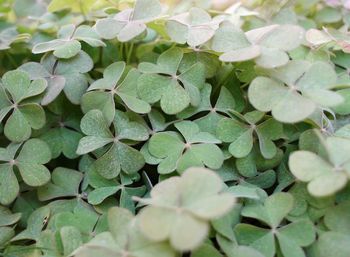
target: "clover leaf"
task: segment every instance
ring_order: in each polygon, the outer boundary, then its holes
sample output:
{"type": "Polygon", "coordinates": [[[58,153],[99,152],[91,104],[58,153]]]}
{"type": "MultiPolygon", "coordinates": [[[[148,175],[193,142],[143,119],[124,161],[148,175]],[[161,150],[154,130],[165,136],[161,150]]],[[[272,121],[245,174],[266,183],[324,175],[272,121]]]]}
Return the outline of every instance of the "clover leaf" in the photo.
{"type": "Polygon", "coordinates": [[[79,186],[83,177],[81,173],[77,171],[70,169],[59,167],[53,170],[51,177],[52,182],[50,182],[41,187],[38,188],[38,197],[40,201],[45,201],[57,198],[72,196],[76,196],[78,194],[79,186]],[[70,177],[69,181],[67,181],[66,177],[70,177]]]}
{"type": "Polygon", "coordinates": [[[38,187],[47,183],[50,179],[50,171],[43,165],[49,162],[51,158],[50,150],[47,144],[41,140],[37,139],[31,139],[22,144],[11,143],[7,148],[0,148],[0,162],[1,160],[0,169],[0,174],[1,178],[0,187],[0,203],[5,205],[9,204],[15,200],[19,192],[19,185],[15,173],[14,166],[18,169],[21,177],[26,184],[33,187],[38,187]]]}
{"type": "Polygon", "coordinates": [[[11,242],[22,240],[33,240],[37,241],[39,239],[41,232],[44,228],[45,227],[50,216],[50,208],[46,206],[45,206],[35,210],[29,217],[27,222],[27,226],[26,229],[17,234],[14,238],[11,239],[11,242]]]}
{"type": "Polygon", "coordinates": [[[127,210],[113,206],[108,212],[108,221],[109,231],[101,233],[89,242],[86,244],[78,248],[73,254],[78,257],[96,256],[99,255],[109,257],[116,257],[131,256],[140,257],[155,256],[155,255],[163,257],[175,257],[176,255],[174,251],[167,243],[161,242],[153,242],[142,235],[133,215],[127,210]]]}
{"type": "Polygon", "coordinates": [[[291,154],[289,161],[289,166],[292,173],[299,180],[308,183],[308,190],[310,194],[319,197],[331,195],[337,192],[346,186],[350,172],[350,160],[348,155],[346,154],[350,148],[350,140],[345,138],[335,137],[329,137],[325,140],[325,144],[327,151],[327,157],[325,159],[312,152],[306,151],[297,151],[291,154]]]}
{"type": "MultiPolygon", "coordinates": [[[[282,176],[283,172],[280,169],[281,166],[284,167],[283,156],[283,151],[280,149],[278,149],[276,156],[271,159],[265,159],[255,145],[252,151],[247,157],[237,159],[228,157],[223,164],[217,171],[222,178],[226,182],[230,185],[235,184],[246,186],[256,185],[261,188],[268,188],[275,184],[276,178],[276,173],[274,170],[277,166],[278,170],[277,175],[282,176]]],[[[292,178],[290,184],[295,180],[292,178]]]]}
{"type": "Polygon", "coordinates": [[[127,144],[131,144],[126,140],[139,141],[143,141],[148,139],[148,130],[142,125],[133,121],[129,121],[129,118],[122,111],[116,111],[113,123],[115,131],[113,136],[112,132],[109,129],[109,124],[100,110],[91,110],[81,119],[81,130],[86,136],[81,139],[78,146],[77,153],[81,155],[92,152],[105,146],[108,146],[107,151],[94,162],[94,167],[99,174],[108,179],[117,177],[122,170],[129,175],[135,173],[144,166],[144,159],[141,153],[127,144]]]}
{"type": "Polygon", "coordinates": [[[0,227],[9,226],[14,224],[18,222],[21,217],[21,214],[19,213],[15,213],[13,214],[8,208],[1,206],[0,207],[0,214],[1,212],[0,221],[0,227]]]}
{"type": "Polygon", "coordinates": [[[203,167],[205,166],[214,169],[220,168],[223,162],[224,158],[223,154],[219,147],[216,145],[222,142],[211,134],[206,132],[201,132],[197,124],[190,121],[183,121],[174,124],[181,134],[181,135],[175,132],[160,132],[153,135],[149,141],[148,149],[151,155],[163,160],[158,165],[157,169],[160,174],[166,174],[176,170],[180,173],[190,167],[203,167]]]}
{"type": "Polygon", "coordinates": [[[46,142],[49,146],[52,154],[52,158],[54,159],[58,157],[62,154],[69,159],[74,159],[78,157],[76,153],[79,141],[82,137],[82,134],[80,132],[80,124],[81,114],[80,110],[73,106],[64,96],[60,97],[51,105],[47,108],[52,112],[47,112],[47,123],[45,127],[39,131],[39,135],[40,134],[39,138],[46,142]]]}
{"type": "Polygon", "coordinates": [[[123,80],[120,81],[125,69],[125,62],[117,62],[108,66],[104,71],[103,78],[92,83],[88,89],[89,92],[84,95],[82,99],[82,108],[84,113],[94,109],[101,110],[109,122],[112,122],[115,114],[115,98],[117,97],[132,111],[139,113],[148,113],[151,109],[148,103],[138,98],[137,91],[137,81],[140,75],[140,73],[135,69],[131,69],[123,80]]]}
{"type": "MultiPolygon", "coordinates": [[[[275,171],[271,169],[263,170],[262,172],[258,172],[256,167],[251,168],[251,167],[245,169],[244,164],[238,163],[237,159],[235,164],[233,159],[228,159],[230,160],[225,161],[221,168],[217,171],[226,173],[230,172],[230,176],[227,181],[230,181],[230,184],[235,181],[234,186],[229,188],[229,191],[239,195],[241,193],[240,190],[246,190],[242,187],[249,187],[256,186],[260,188],[269,188],[275,183],[276,179],[276,175],[275,171]],[[241,164],[244,168],[240,167],[241,164]]],[[[248,189],[248,193],[253,190],[248,189]]],[[[243,194],[246,191],[242,191],[243,194]]],[[[253,196],[256,196],[255,192],[253,196]]]]}
{"type": "Polygon", "coordinates": [[[1,206],[0,207],[0,248],[2,248],[15,234],[14,228],[10,226],[13,226],[19,221],[21,217],[21,213],[12,213],[8,208],[1,206]]]}
{"type": "Polygon", "coordinates": [[[48,225],[49,228],[54,231],[58,231],[65,227],[69,226],[74,227],[81,233],[83,241],[86,241],[90,239],[95,235],[95,231],[98,227],[98,223],[101,216],[93,210],[88,204],[83,201],[79,200],[78,202],[72,211],[69,210],[61,211],[52,216],[49,224],[48,225]]]}
{"type": "Polygon", "coordinates": [[[349,244],[348,243],[350,239],[350,235],[337,232],[335,232],[329,231],[331,232],[326,232],[321,235],[316,245],[317,246],[317,250],[316,251],[319,255],[321,257],[325,257],[330,255],[328,254],[330,254],[335,257],[346,257],[348,254],[350,250],[349,244]]]}
{"type": "Polygon", "coordinates": [[[331,206],[327,211],[324,217],[325,224],[330,231],[327,231],[321,234],[316,244],[316,252],[322,257],[329,255],[331,250],[334,251],[334,256],[339,257],[345,257],[348,253],[350,248],[347,243],[349,239],[349,214],[350,206],[349,201],[345,201],[336,206],[331,206]]]}
{"type": "Polygon", "coordinates": [[[63,26],[58,32],[57,35],[58,39],[55,39],[47,42],[39,43],[33,46],[32,53],[37,54],[44,53],[53,51],[53,55],[58,58],[68,59],[73,57],[77,55],[81,50],[81,45],[80,41],[83,41],[91,46],[96,47],[107,46],[100,39],[97,33],[90,27],[86,25],[82,25],[78,27],[72,24],[63,26]]]}
{"type": "Polygon", "coordinates": [[[110,17],[97,20],[95,27],[97,32],[102,38],[106,39],[110,39],[117,38],[121,42],[126,42],[131,40],[143,33],[147,28],[145,24],[150,22],[156,19],[161,13],[161,6],[158,0],[136,0],[134,8],[126,9],[110,17]]]}
{"type": "Polygon", "coordinates": [[[219,177],[212,171],[202,168],[190,168],[183,173],[181,177],[172,177],[157,184],[151,191],[150,198],[138,200],[149,205],[143,209],[138,216],[138,222],[142,233],[151,240],[159,242],[169,239],[171,246],[180,251],[186,251],[191,250],[199,246],[207,235],[209,231],[209,221],[220,217],[227,213],[233,207],[234,201],[234,197],[228,193],[222,193],[223,183],[219,177]]]}
{"type": "Polygon", "coordinates": [[[256,134],[259,142],[259,146],[262,156],[267,159],[273,158],[277,153],[277,148],[273,142],[273,140],[277,140],[283,137],[283,129],[282,124],[271,118],[261,122],[265,114],[258,111],[253,111],[241,116],[239,113],[231,112],[233,113],[245,123],[243,123],[236,119],[225,118],[219,121],[216,133],[218,138],[224,142],[230,143],[228,151],[236,158],[242,158],[247,156],[252,151],[254,139],[253,133],[256,134]]]}
{"type": "Polygon", "coordinates": [[[225,22],[213,39],[212,46],[213,50],[220,52],[224,52],[220,57],[220,61],[231,62],[236,62],[245,61],[253,59],[258,66],[270,69],[280,67],[288,63],[289,57],[286,52],[297,48],[301,43],[303,39],[304,31],[301,27],[294,25],[271,25],[254,29],[244,33],[232,24],[227,22],[225,22]]]}
{"type": "Polygon", "coordinates": [[[90,71],[93,67],[93,62],[89,55],[82,51],[72,58],[68,59],[58,59],[51,55],[46,55],[42,58],[41,63],[30,62],[23,65],[19,68],[25,71],[27,71],[31,78],[34,79],[44,78],[47,82],[48,86],[44,96],[41,102],[42,105],[47,105],[55,100],[62,91],[63,91],[69,100],[74,104],[79,104],[82,96],[85,92],[88,86],[88,82],[86,76],[83,74],[90,71]]]}
{"type": "Polygon", "coordinates": [[[266,71],[273,79],[266,77],[260,76],[253,80],[249,88],[248,93],[249,100],[254,107],[260,111],[267,112],[271,111],[274,118],[279,121],[287,123],[293,123],[302,121],[312,115],[318,107],[323,108],[332,107],[342,103],[343,99],[340,95],[330,90],[335,86],[336,80],[336,74],[331,66],[324,62],[319,62],[311,63],[299,60],[295,60],[290,62],[283,67],[274,70],[266,71]]]}
{"type": "Polygon", "coordinates": [[[251,43],[243,31],[235,26],[229,21],[223,21],[220,25],[215,34],[211,42],[211,49],[217,52],[222,52],[223,54],[219,57],[221,61],[228,62],[240,62],[249,60],[257,58],[261,53],[260,47],[251,43]]]}
{"type": "Polygon", "coordinates": [[[146,186],[132,187],[132,181],[122,181],[120,182],[115,179],[111,180],[107,180],[100,175],[93,169],[89,169],[88,174],[88,179],[89,185],[94,189],[88,193],[88,202],[93,205],[98,205],[105,201],[109,197],[119,192],[120,196],[118,197],[119,201],[119,206],[123,208],[129,209],[133,214],[135,211],[135,205],[132,199],[133,196],[141,197],[145,194],[146,190],[146,186]]]}
{"type": "Polygon", "coordinates": [[[201,130],[214,134],[216,133],[216,127],[219,121],[225,117],[229,116],[230,110],[234,110],[235,106],[235,100],[231,93],[226,87],[222,87],[219,95],[214,106],[211,102],[211,98],[212,86],[206,83],[201,91],[201,101],[197,107],[190,106],[181,112],[177,114],[178,117],[183,119],[191,117],[204,112],[208,114],[195,120],[201,130]]]}
{"type": "Polygon", "coordinates": [[[158,58],[157,64],[143,62],[139,64],[138,69],[143,73],[138,80],[138,93],[141,99],[151,104],[158,102],[160,99],[160,105],[163,111],[167,114],[176,114],[180,112],[190,105],[195,106],[199,105],[200,101],[200,90],[203,86],[205,81],[204,66],[202,63],[197,63],[178,74],[179,66],[183,57],[183,51],[179,48],[172,48],[162,53],[158,58]]]}
{"type": "Polygon", "coordinates": [[[83,241],[81,233],[78,229],[73,226],[64,226],[56,233],[50,230],[43,230],[35,246],[41,250],[45,256],[50,256],[61,257],[68,256],[76,249],[83,244],[83,241]]]}
{"type": "Polygon", "coordinates": [[[315,239],[315,230],[312,222],[308,220],[299,220],[283,226],[280,225],[282,221],[292,209],[294,200],[291,194],[279,192],[267,197],[263,204],[255,201],[253,201],[245,206],[242,211],[242,216],[257,219],[270,227],[270,229],[262,228],[249,224],[237,224],[234,230],[237,239],[240,244],[248,245],[256,249],[262,253],[267,257],[273,257],[276,251],[275,240],[276,239],[283,255],[287,257],[292,256],[306,256],[302,248],[311,244],[315,239]]]}
{"type": "Polygon", "coordinates": [[[21,142],[27,140],[31,135],[33,129],[39,129],[45,125],[45,113],[42,107],[30,98],[40,94],[44,91],[47,85],[46,81],[42,79],[38,79],[31,81],[29,74],[23,71],[15,70],[14,71],[10,71],[4,74],[2,78],[2,85],[0,88],[0,123],[10,113],[6,121],[4,128],[4,135],[10,140],[14,142],[21,142]]]}
{"type": "Polygon", "coordinates": [[[234,240],[230,240],[227,238],[218,234],[217,233],[216,239],[221,249],[227,256],[228,257],[260,257],[264,256],[263,254],[251,247],[250,247],[243,245],[238,245],[238,244],[234,238],[234,240]]]}
{"type": "Polygon", "coordinates": [[[222,16],[217,16],[212,19],[210,15],[204,10],[200,8],[194,7],[187,12],[172,17],[167,21],[166,28],[167,32],[172,40],[178,43],[182,44],[186,43],[192,47],[196,47],[209,41],[213,36],[215,32],[218,28],[220,23],[225,18],[222,16]]]}

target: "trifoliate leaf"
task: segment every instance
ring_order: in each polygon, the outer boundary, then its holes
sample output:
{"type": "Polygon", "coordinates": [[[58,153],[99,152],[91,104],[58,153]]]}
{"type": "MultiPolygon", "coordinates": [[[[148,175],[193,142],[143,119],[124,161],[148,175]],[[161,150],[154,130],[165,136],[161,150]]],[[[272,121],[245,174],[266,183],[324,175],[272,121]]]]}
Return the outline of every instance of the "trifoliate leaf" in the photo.
{"type": "Polygon", "coordinates": [[[339,105],[342,101],[342,97],[329,90],[333,87],[336,81],[336,76],[332,67],[325,63],[319,62],[312,64],[302,61],[294,61],[281,68],[273,70],[269,72],[276,80],[266,77],[257,77],[251,84],[248,91],[248,97],[253,106],[259,110],[266,112],[271,111],[274,118],[279,121],[287,123],[292,123],[301,121],[309,117],[315,111],[318,106],[323,107],[329,107],[339,105]],[[323,98],[328,98],[328,100],[323,102],[323,98]],[[326,76],[322,75],[329,74],[326,76]]]}
{"type": "Polygon", "coordinates": [[[149,63],[140,63],[139,70],[144,73],[138,80],[138,93],[141,99],[151,104],[155,103],[159,101],[162,109],[166,114],[176,114],[180,112],[190,105],[194,106],[198,106],[200,102],[200,89],[203,87],[205,78],[205,73],[204,65],[198,62],[178,75],[177,73],[183,54],[182,50],[178,48],[172,48],[160,55],[157,61],[157,64],[149,63]]]}
{"type": "Polygon", "coordinates": [[[52,173],[51,178],[53,183],[48,183],[38,189],[38,196],[39,200],[43,201],[50,200],[55,198],[71,196],[76,196],[79,190],[79,186],[82,179],[82,174],[74,170],[58,167],[52,173]],[[69,181],[67,181],[67,177],[70,177],[69,181]]]}
{"type": "Polygon", "coordinates": [[[183,44],[183,43],[187,43],[189,46],[194,47],[198,46],[206,42],[212,38],[215,32],[218,28],[220,23],[224,18],[221,16],[217,16],[212,19],[210,15],[205,11],[199,8],[194,7],[189,10],[189,13],[184,13],[171,17],[168,21],[166,26],[167,32],[173,41],[183,44]]]}
{"type": "Polygon", "coordinates": [[[142,233],[151,239],[157,241],[161,241],[169,238],[171,245],[178,250],[185,251],[193,249],[199,246],[204,239],[208,232],[209,227],[207,221],[211,219],[218,218],[228,212],[232,208],[234,201],[232,194],[220,193],[223,185],[221,180],[216,174],[209,170],[201,168],[191,168],[184,172],[181,177],[173,177],[158,184],[154,188],[151,193],[151,198],[147,199],[138,200],[150,205],[142,210],[138,219],[142,233]],[[161,224],[162,230],[156,229],[156,224],[161,224]],[[178,199],[182,199],[180,203],[178,199]],[[205,206],[204,209],[199,208],[205,206]]]}
{"type": "Polygon", "coordinates": [[[47,183],[50,179],[50,171],[43,165],[50,161],[51,157],[50,149],[46,143],[38,139],[31,139],[24,143],[20,151],[21,144],[11,144],[5,149],[0,149],[6,154],[1,158],[6,163],[0,164],[1,176],[4,176],[4,182],[0,184],[0,203],[6,205],[11,203],[16,197],[19,192],[19,185],[13,167],[17,167],[22,178],[25,183],[30,186],[35,187],[41,186],[47,183]]]}
{"type": "Polygon", "coordinates": [[[214,169],[220,168],[224,159],[222,152],[216,144],[221,142],[209,133],[200,131],[199,127],[194,122],[186,121],[175,123],[175,127],[179,130],[183,137],[183,138],[177,133],[161,132],[157,133],[151,137],[148,147],[150,154],[162,160],[158,166],[158,172],[162,174],[166,174],[176,170],[181,173],[188,168],[193,166],[197,167],[201,167],[205,166],[214,169]]]}
{"type": "Polygon", "coordinates": [[[290,157],[289,162],[289,166],[294,176],[304,182],[308,182],[308,191],[313,195],[318,197],[331,195],[343,188],[347,184],[349,171],[349,158],[345,153],[350,147],[350,141],[347,139],[335,137],[329,137],[326,141],[326,149],[328,150],[329,160],[325,160],[321,157],[309,151],[298,151],[293,153],[290,157]]]}
{"type": "Polygon", "coordinates": [[[144,164],[144,159],[141,153],[137,150],[128,145],[127,140],[143,141],[148,139],[148,131],[144,126],[134,121],[130,121],[126,115],[120,111],[117,111],[113,121],[113,125],[115,130],[114,135],[110,132],[108,122],[103,115],[101,111],[97,110],[90,110],[83,118],[81,122],[81,128],[83,133],[87,135],[80,140],[77,151],[78,154],[83,154],[91,152],[108,145],[108,150],[94,162],[94,169],[104,177],[110,179],[118,176],[121,171],[131,174],[136,172],[142,168],[144,164]]]}
{"type": "Polygon", "coordinates": [[[161,8],[160,4],[158,0],[137,0],[133,9],[126,9],[122,11],[111,17],[101,19],[96,22],[96,31],[102,38],[109,39],[117,38],[121,42],[126,42],[131,40],[143,33],[147,28],[145,24],[154,20],[159,16],[161,12],[161,8]]]}

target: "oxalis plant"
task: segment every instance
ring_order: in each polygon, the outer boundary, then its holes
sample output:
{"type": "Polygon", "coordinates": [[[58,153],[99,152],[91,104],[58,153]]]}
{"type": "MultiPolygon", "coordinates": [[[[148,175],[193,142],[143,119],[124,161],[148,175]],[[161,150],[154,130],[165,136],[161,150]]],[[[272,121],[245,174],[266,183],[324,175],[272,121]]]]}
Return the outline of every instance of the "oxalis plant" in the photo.
{"type": "Polygon", "coordinates": [[[343,0],[252,1],[180,0],[2,0],[0,7],[0,256],[11,257],[249,257],[350,257],[350,252],[350,24],[350,2],[343,0]]]}

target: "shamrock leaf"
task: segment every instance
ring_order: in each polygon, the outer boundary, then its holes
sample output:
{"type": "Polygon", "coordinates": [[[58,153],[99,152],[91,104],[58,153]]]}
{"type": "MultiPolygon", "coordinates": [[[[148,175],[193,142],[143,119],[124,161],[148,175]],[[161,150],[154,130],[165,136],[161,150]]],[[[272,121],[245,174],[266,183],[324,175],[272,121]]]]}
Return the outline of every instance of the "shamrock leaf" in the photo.
{"type": "Polygon", "coordinates": [[[291,154],[289,161],[289,167],[294,176],[301,181],[308,183],[308,190],[310,194],[319,197],[331,195],[337,192],[346,186],[350,172],[350,159],[347,153],[350,149],[350,140],[345,138],[335,137],[329,137],[325,140],[325,144],[327,151],[327,159],[325,159],[312,152],[306,151],[297,151],[291,154]]]}
{"type": "MultiPolygon", "coordinates": [[[[148,115],[148,119],[151,126],[149,127],[150,134],[155,134],[158,132],[164,131],[165,129],[176,121],[166,122],[165,118],[162,114],[162,113],[155,109],[152,109],[150,113],[148,115]]],[[[158,164],[163,160],[152,155],[149,151],[149,141],[147,141],[141,148],[140,152],[141,152],[144,157],[147,164],[156,165],[158,164]]]]}
{"type": "Polygon", "coordinates": [[[44,96],[41,102],[42,105],[47,105],[55,100],[62,91],[63,90],[68,99],[74,104],[79,104],[82,96],[85,92],[88,86],[88,82],[84,74],[90,71],[93,67],[93,62],[89,55],[82,51],[72,58],[68,59],[58,59],[51,55],[45,55],[42,59],[40,65],[39,63],[29,62],[18,68],[28,72],[32,79],[44,78],[47,82],[48,86],[44,96]]]}
{"type": "MultiPolygon", "coordinates": [[[[258,171],[256,166],[250,167],[248,166],[254,166],[249,163],[240,163],[241,159],[236,160],[236,163],[234,163],[233,159],[228,159],[230,160],[225,161],[221,168],[217,171],[220,172],[231,173],[229,178],[230,184],[234,181],[235,186],[229,188],[229,191],[239,195],[241,193],[245,194],[245,192],[249,193],[253,191],[249,189],[246,191],[246,187],[252,188],[253,187],[265,188],[269,188],[275,183],[276,179],[276,174],[274,170],[270,169],[259,172],[258,171]]],[[[253,194],[255,199],[256,194],[255,191],[253,194]]]]}
{"type": "Polygon", "coordinates": [[[15,232],[13,228],[9,227],[0,227],[0,246],[2,249],[15,234],[15,232]]]}
{"type": "Polygon", "coordinates": [[[329,255],[336,257],[347,257],[350,250],[349,244],[348,243],[350,239],[350,235],[337,232],[331,232],[326,232],[321,235],[316,245],[317,249],[318,256],[322,257],[331,256],[329,255]]]}
{"type": "Polygon", "coordinates": [[[234,197],[228,193],[221,193],[223,187],[223,183],[219,177],[213,172],[209,170],[201,168],[190,168],[183,173],[181,177],[172,177],[157,184],[151,191],[151,198],[145,199],[138,199],[143,203],[150,204],[139,213],[138,219],[141,232],[151,240],[159,242],[169,239],[171,246],[180,251],[186,251],[191,250],[197,247],[203,242],[209,231],[209,221],[220,217],[230,211],[234,203],[234,197]]]}
{"type": "Polygon", "coordinates": [[[160,132],[153,135],[149,141],[148,151],[157,158],[162,159],[157,169],[160,174],[166,174],[176,170],[181,173],[188,168],[193,166],[200,167],[206,166],[213,169],[217,169],[221,167],[224,159],[223,153],[217,145],[222,142],[209,133],[200,131],[198,125],[190,121],[183,121],[174,124],[174,126],[180,131],[181,135],[175,132],[160,132]]]}
{"type": "MultiPolygon", "coordinates": [[[[277,153],[273,158],[269,159],[265,159],[261,154],[257,146],[254,146],[251,152],[245,157],[236,159],[235,165],[240,175],[253,179],[253,178],[258,179],[259,175],[263,175],[264,174],[271,179],[274,180],[274,177],[271,171],[271,169],[275,168],[281,164],[283,157],[283,152],[281,149],[277,149],[277,153]],[[263,172],[267,173],[259,173],[258,171],[263,172]]],[[[268,179],[265,184],[269,184],[268,179]]],[[[255,181],[254,185],[256,183],[259,181],[255,181]]]]}
{"type": "Polygon", "coordinates": [[[46,126],[42,129],[40,134],[40,138],[48,144],[51,150],[53,160],[62,154],[66,157],[70,159],[74,159],[78,157],[76,153],[77,148],[79,141],[82,137],[82,134],[78,131],[80,131],[80,124],[81,114],[80,110],[73,105],[62,95],[53,104],[48,107],[52,112],[47,112],[47,122],[46,126]]]}
{"type": "Polygon", "coordinates": [[[76,249],[83,244],[83,241],[81,233],[78,229],[72,226],[66,226],[61,228],[58,232],[54,233],[53,231],[49,230],[44,230],[41,234],[35,246],[39,248],[43,252],[44,256],[48,256],[61,257],[68,256],[76,249]]]}
{"type": "Polygon", "coordinates": [[[278,242],[283,256],[306,256],[302,248],[311,244],[315,239],[315,230],[313,224],[308,220],[303,219],[298,221],[293,222],[284,226],[280,226],[282,221],[293,208],[293,196],[287,193],[274,193],[273,195],[268,197],[263,204],[253,201],[244,207],[242,211],[242,216],[256,219],[261,221],[270,227],[270,229],[262,228],[248,224],[237,224],[234,230],[239,244],[248,245],[256,249],[262,253],[267,257],[274,257],[276,249],[275,244],[275,238],[278,242]]]}
{"type": "Polygon", "coordinates": [[[330,230],[346,234],[349,232],[350,224],[349,213],[350,215],[350,202],[348,201],[344,201],[336,206],[332,206],[332,207],[328,209],[324,217],[324,221],[326,225],[330,230]]]}
{"type": "Polygon", "coordinates": [[[41,232],[44,228],[45,227],[50,216],[50,208],[46,206],[45,206],[35,210],[29,217],[27,223],[27,225],[26,229],[19,233],[13,238],[11,239],[12,243],[13,241],[26,240],[35,240],[35,241],[39,239],[41,232]]]}
{"type": "Polygon", "coordinates": [[[139,170],[144,166],[144,159],[141,153],[137,150],[128,145],[127,140],[138,141],[143,141],[148,139],[148,131],[144,126],[134,121],[130,121],[126,114],[117,110],[113,122],[113,124],[115,131],[114,136],[109,129],[109,124],[100,110],[91,110],[82,118],[81,125],[82,132],[87,135],[81,139],[78,146],[77,153],[81,155],[94,151],[107,145],[107,151],[94,162],[94,167],[99,174],[108,179],[117,177],[122,170],[128,174],[136,173],[139,170]]]}
{"type": "Polygon", "coordinates": [[[191,257],[222,257],[222,255],[213,245],[209,244],[203,244],[198,248],[196,249],[191,253],[191,257]]]}
{"type": "Polygon", "coordinates": [[[219,95],[215,105],[212,105],[210,97],[211,97],[212,88],[211,85],[206,83],[200,93],[201,95],[201,100],[198,106],[190,106],[181,112],[177,114],[178,117],[183,119],[188,118],[201,113],[207,113],[204,116],[195,120],[201,130],[214,134],[216,133],[216,127],[219,121],[230,114],[229,110],[234,110],[235,104],[235,100],[231,93],[226,87],[222,87],[219,95]]]}
{"type": "Polygon", "coordinates": [[[224,142],[229,143],[229,151],[235,158],[242,158],[247,156],[252,151],[254,139],[253,133],[255,133],[259,142],[259,146],[262,156],[267,159],[273,158],[277,153],[277,148],[273,142],[273,140],[277,140],[283,137],[283,129],[282,124],[271,118],[261,122],[265,114],[258,111],[253,111],[242,115],[237,112],[232,112],[245,123],[243,123],[236,119],[225,118],[219,121],[216,132],[217,137],[224,142]]]}
{"type": "Polygon", "coordinates": [[[286,52],[297,48],[301,43],[303,39],[304,31],[301,27],[294,25],[271,25],[251,30],[245,33],[238,29],[233,25],[231,23],[225,22],[213,39],[212,46],[213,50],[220,52],[224,52],[220,57],[220,61],[231,62],[236,62],[245,61],[253,59],[258,66],[270,69],[280,67],[284,65],[289,61],[289,57],[286,52]]]}
{"type": "Polygon", "coordinates": [[[120,193],[119,200],[119,206],[128,209],[132,212],[135,212],[135,206],[132,200],[133,196],[141,197],[145,194],[146,190],[145,186],[136,187],[132,187],[132,181],[121,181],[121,183],[115,179],[111,180],[108,180],[99,175],[94,169],[89,169],[88,174],[88,178],[89,184],[93,189],[88,195],[88,202],[93,205],[97,205],[102,203],[109,197],[119,192],[120,193]]]}
{"type": "Polygon", "coordinates": [[[221,249],[227,256],[228,257],[263,257],[264,255],[258,251],[251,247],[240,245],[235,241],[237,240],[230,240],[224,237],[219,234],[217,234],[216,238],[221,249]]]}
{"type": "Polygon", "coordinates": [[[53,55],[58,58],[68,59],[73,57],[77,55],[81,50],[81,45],[80,41],[83,41],[93,47],[106,46],[100,39],[97,33],[90,27],[86,25],[82,25],[78,27],[72,24],[63,26],[57,33],[58,38],[47,42],[39,43],[33,46],[32,53],[37,54],[44,53],[53,51],[53,55]]]}
{"type": "Polygon", "coordinates": [[[248,93],[249,100],[254,107],[260,111],[267,112],[271,111],[274,118],[279,121],[287,123],[293,123],[301,121],[313,114],[318,106],[323,108],[335,106],[342,103],[343,99],[340,95],[329,90],[336,85],[336,75],[332,67],[328,64],[324,62],[316,62],[312,64],[306,61],[296,60],[289,63],[283,67],[266,72],[275,79],[260,76],[253,80],[249,88],[248,93]]]}
{"type": "Polygon", "coordinates": [[[43,165],[49,162],[51,158],[50,150],[47,144],[41,140],[37,139],[31,139],[22,144],[16,144],[12,143],[6,148],[0,148],[0,162],[1,160],[0,169],[0,203],[5,205],[9,204],[14,200],[15,200],[19,192],[19,185],[14,171],[14,167],[18,168],[20,175],[25,183],[30,186],[35,187],[41,186],[47,183],[50,179],[50,171],[43,165]]]}
{"type": "Polygon", "coordinates": [[[38,197],[40,201],[45,201],[57,198],[71,196],[76,196],[78,193],[80,183],[83,177],[81,173],[77,171],[70,169],[59,167],[54,169],[52,173],[51,178],[52,182],[50,182],[41,187],[38,188],[38,197]],[[69,181],[67,181],[66,177],[70,177],[69,181]]]}
{"type": "Polygon", "coordinates": [[[137,91],[137,81],[140,75],[140,73],[135,69],[131,69],[127,74],[123,81],[120,81],[125,69],[125,62],[116,62],[107,67],[104,71],[103,78],[92,83],[88,89],[89,92],[84,95],[82,99],[82,108],[84,113],[94,109],[101,110],[108,121],[112,123],[115,113],[115,98],[117,97],[132,111],[139,113],[148,113],[151,109],[149,104],[138,98],[137,91]]]}
{"type": "Polygon", "coordinates": [[[106,39],[110,39],[117,38],[121,42],[126,42],[131,40],[143,33],[147,28],[145,24],[150,22],[156,19],[161,13],[161,6],[158,0],[137,0],[133,9],[126,9],[118,13],[111,17],[100,19],[97,21],[95,26],[97,32],[102,38],[106,39]]]}
{"type": "Polygon", "coordinates": [[[12,213],[8,208],[1,206],[0,207],[0,248],[1,248],[15,235],[15,231],[13,227],[20,219],[21,217],[21,213],[12,213]]]}
{"type": "Polygon", "coordinates": [[[100,217],[89,205],[84,202],[80,200],[76,205],[72,211],[63,211],[59,212],[52,217],[48,226],[52,230],[56,230],[58,231],[65,227],[70,226],[76,228],[81,233],[83,240],[91,239],[94,234],[96,228],[100,217]]]}
{"type": "Polygon", "coordinates": [[[349,219],[350,201],[345,201],[336,206],[331,206],[327,211],[324,217],[324,221],[327,227],[331,230],[321,234],[319,239],[316,244],[317,252],[319,256],[324,257],[330,254],[330,247],[334,252],[333,256],[340,257],[346,257],[350,249],[347,243],[349,239],[349,230],[350,224],[349,219]]]}
{"type": "Polygon", "coordinates": [[[8,208],[1,206],[0,207],[0,227],[9,226],[14,224],[18,222],[21,217],[21,213],[15,213],[13,214],[8,208]]]}
{"type": "Polygon", "coordinates": [[[213,36],[215,32],[224,18],[223,16],[217,16],[212,19],[210,15],[204,10],[196,7],[192,7],[188,12],[177,15],[172,17],[167,21],[166,28],[167,32],[172,40],[178,43],[182,44],[186,43],[192,47],[196,47],[209,41],[213,36]]]}
{"type": "Polygon", "coordinates": [[[218,58],[222,61],[227,62],[240,62],[249,60],[257,58],[261,54],[261,50],[259,46],[251,44],[248,39],[244,32],[238,28],[228,21],[224,21],[217,30],[211,42],[211,49],[217,52],[223,52],[223,54],[218,58]]]}
{"type": "Polygon", "coordinates": [[[179,66],[183,57],[183,53],[181,49],[177,48],[171,48],[160,55],[157,61],[157,64],[149,63],[140,63],[138,69],[145,74],[139,76],[138,83],[138,94],[143,100],[151,104],[158,102],[160,99],[160,105],[163,111],[167,114],[175,114],[180,112],[190,105],[195,106],[199,105],[200,101],[200,90],[203,86],[205,81],[204,66],[202,63],[197,63],[178,74],[179,66]]]}
{"type": "Polygon", "coordinates": [[[221,66],[221,64],[214,54],[206,52],[207,51],[196,50],[198,51],[184,52],[184,55],[179,67],[179,71],[182,72],[186,70],[198,62],[203,64],[205,69],[205,74],[206,78],[210,78],[214,77],[217,73],[218,70],[221,66]]]}
{"type": "Polygon", "coordinates": [[[78,248],[73,254],[78,257],[100,256],[111,257],[135,256],[136,257],[158,256],[165,257],[175,257],[176,255],[174,251],[167,243],[159,242],[154,242],[143,236],[140,232],[134,217],[129,211],[118,207],[114,207],[108,210],[108,219],[109,231],[101,233],[89,242],[86,244],[78,248]]]}
{"type": "Polygon", "coordinates": [[[38,79],[31,81],[29,74],[23,71],[16,70],[14,71],[10,71],[4,74],[2,78],[2,85],[0,88],[0,122],[10,113],[11,113],[7,119],[5,124],[4,131],[5,136],[10,140],[14,142],[21,142],[27,140],[31,135],[33,129],[39,129],[45,125],[45,113],[42,107],[33,100],[31,100],[31,97],[41,94],[45,89],[47,85],[46,81],[42,79],[38,79]]]}

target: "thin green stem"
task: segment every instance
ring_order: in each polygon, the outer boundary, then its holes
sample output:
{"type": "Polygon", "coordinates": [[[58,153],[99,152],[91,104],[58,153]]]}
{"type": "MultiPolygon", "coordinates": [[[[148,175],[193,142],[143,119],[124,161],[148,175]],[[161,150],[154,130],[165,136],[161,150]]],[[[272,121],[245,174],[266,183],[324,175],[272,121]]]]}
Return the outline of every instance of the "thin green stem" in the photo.
{"type": "Polygon", "coordinates": [[[130,64],[132,54],[134,46],[134,45],[133,41],[130,45],[129,50],[128,48],[126,63],[129,64],[130,64]]]}

